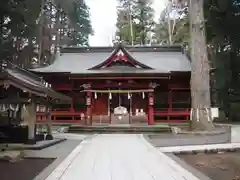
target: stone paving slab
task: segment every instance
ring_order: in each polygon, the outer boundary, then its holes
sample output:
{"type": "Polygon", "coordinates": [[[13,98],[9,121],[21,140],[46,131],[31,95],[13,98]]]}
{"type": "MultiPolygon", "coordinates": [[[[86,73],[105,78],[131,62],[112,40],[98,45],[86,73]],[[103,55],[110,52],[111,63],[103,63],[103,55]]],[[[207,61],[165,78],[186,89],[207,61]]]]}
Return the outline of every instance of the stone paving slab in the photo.
{"type": "Polygon", "coordinates": [[[200,152],[206,150],[223,150],[240,148],[240,143],[229,143],[227,144],[219,144],[203,145],[186,146],[182,146],[166,147],[161,147],[157,149],[161,152],[169,152],[174,153],[183,152],[196,151],[200,152]]]}
{"type": "Polygon", "coordinates": [[[142,135],[126,134],[104,134],[102,135],[96,136],[90,139],[86,139],[76,147],[72,153],[50,174],[46,180],[122,180],[163,180],[199,180],[195,176],[183,168],[173,160],[147,142],[142,135]]]}

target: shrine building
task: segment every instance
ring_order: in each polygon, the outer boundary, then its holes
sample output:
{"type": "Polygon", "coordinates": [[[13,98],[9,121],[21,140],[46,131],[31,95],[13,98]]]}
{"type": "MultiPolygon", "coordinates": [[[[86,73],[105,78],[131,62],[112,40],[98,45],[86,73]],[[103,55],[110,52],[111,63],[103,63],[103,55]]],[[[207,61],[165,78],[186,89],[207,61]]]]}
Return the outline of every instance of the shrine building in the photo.
{"type": "MultiPolygon", "coordinates": [[[[56,54],[55,60],[50,66],[30,70],[42,77],[51,84],[53,89],[66,95],[73,99],[72,104],[58,104],[53,106],[51,114],[53,123],[62,123],[86,125],[97,124],[139,124],[139,123],[152,125],[158,123],[165,122],[172,123],[189,121],[191,104],[190,87],[190,74],[191,68],[190,61],[185,53],[184,49],[180,46],[125,46],[121,44],[114,47],[69,47],[61,48],[56,54]]],[[[39,115],[38,121],[43,121],[39,115]]]]}

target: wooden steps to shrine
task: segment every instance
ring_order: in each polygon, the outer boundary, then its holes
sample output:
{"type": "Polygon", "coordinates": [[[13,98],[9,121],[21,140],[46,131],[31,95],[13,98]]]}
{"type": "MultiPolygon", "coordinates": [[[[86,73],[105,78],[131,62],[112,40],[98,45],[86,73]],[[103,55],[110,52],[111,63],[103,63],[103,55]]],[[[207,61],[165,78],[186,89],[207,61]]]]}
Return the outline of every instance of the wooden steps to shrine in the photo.
{"type": "Polygon", "coordinates": [[[107,124],[105,125],[94,125],[88,126],[74,125],[70,126],[68,132],[71,133],[164,133],[171,132],[171,126],[167,125],[142,125],[124,124],[114,124],[107,125],[107,124]]]}

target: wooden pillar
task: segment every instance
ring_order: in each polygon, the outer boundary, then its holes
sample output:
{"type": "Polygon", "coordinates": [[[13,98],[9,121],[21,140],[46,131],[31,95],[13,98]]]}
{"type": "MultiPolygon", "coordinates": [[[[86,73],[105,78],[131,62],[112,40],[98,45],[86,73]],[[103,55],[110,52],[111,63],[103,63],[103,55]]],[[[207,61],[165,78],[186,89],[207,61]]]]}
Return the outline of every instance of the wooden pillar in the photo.
{"type": "Polygon", "coordinates": [[[91,125],[92,123],[92,92],[88,91],[87,90],[86,101],[87,108],[86,117],[86,123],[87,125],[91,125]]]}
{"type": "MultiPolygon", "coordinates": [[[[75,96],[73,93],[72,98],[72,100],[70,106],[70,112],[74,112],[75,111],[74,106],[74,101],[75,97],[73,96],[75,96]]],[[[70,91],[73,91],[73,81],[71,81],[71,87],[70,91]]],[[[75,118],[71,119],[74,120],[74,119],[75,118]]]]}
{"type": "Polygon", "coordinates": [[[171,88],[168,92],[168,111],[172,111],[172,97],[173,93],[171,88]]]}
{"type": "MultiPolygon", "coordinates": [[[[72,104],[74,104],[73,100],[75,99],[73,97],[70,105],[70,110],[69,108],[70,112],[74,112],[74,105],[72,104]]],[[[72,116],[71,119],[73,122],[75,120],[74,116],[72,116]]]]}
{"type": "Polygon", "coordinates": [[[51,114],[51,110],[50,106],[48,107],[47,108],[47,118],[46,116],[47,120],[47,131],[46,140],[53,140],[52,131],[52,125],[51,114]]]}
{"type": "MultiPolygon", "coordinates": [[[[74,103],[72,99],[70,106],[70,112],[74,112],[74,103]]],[[[73,97],[73,99],[74,99],[74,98],[73,97]]]]}
{"type": "Polygon", "coordinates": [[[154,106],[153,108],[154,102],[154,93],[150,92],[149,91],[148,100],[148,124],[150,125],[154,125],[155,124],[154,115],[154,106]]]}
{"type": "Polygon", "coordinates": [[[36,106],[35,102],[32,101],[24,107],[23,111],[24,115],[23,114],[24,122],[28,127],[28,139],[27,143],[30,144],[35,144],[36,142],[35,132],[36,118],[36,106]]]}

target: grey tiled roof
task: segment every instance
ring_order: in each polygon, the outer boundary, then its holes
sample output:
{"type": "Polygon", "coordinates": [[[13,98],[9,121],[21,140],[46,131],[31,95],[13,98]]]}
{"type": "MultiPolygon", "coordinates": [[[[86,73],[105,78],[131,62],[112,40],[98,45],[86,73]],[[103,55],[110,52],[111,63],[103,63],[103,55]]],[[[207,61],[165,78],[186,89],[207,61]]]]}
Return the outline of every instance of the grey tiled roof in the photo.
{"type": "Polygon", "coordinates": [[[12,67],[8,67],[4,69],[3,70],[1,73],[0,80],[6,80],[11,84],[16,87],[21,89],[26,90],[38,96],[42,96],[45,97],[47,96],[53,99],[56,99],[60,101],[65,101],[63,102],[69,103],[71,102],[71,98],[55,91],[51,88],[46,86],[46,84],[44,84],[44,80],[41,78],[32,73],[29,72],[23,69],[21,69],[14,65],[13,64],[12,67]]]}
{"type": "Polygon", "coordinates": [[[63,53],[57,57],[53,64],[43,68],[32,69],[33,71],[40,72],[48,73],[53,72],[66,72],[74,74],[79,74],[110,73],[167,73],[173,71],[187,72],[191,70],[190,63],[186,55],[179,51],[169,51],[165,50],[157,51],[155,47],[152,51],[147,48],[147,51],[139,51],[139,46],[135,52],[134,49],[127,49],[130,54],[133,58],[141,63],[153,68],[153,69],[134,68],[130,69],[126,68],[103,68],[99,70],[87,70],[99,64],[108,59],[111,54],[111,51],[107,52],[103,51],[90,52],[82,51],[78,54],[75,49],[72,53],[63,53]]]}

